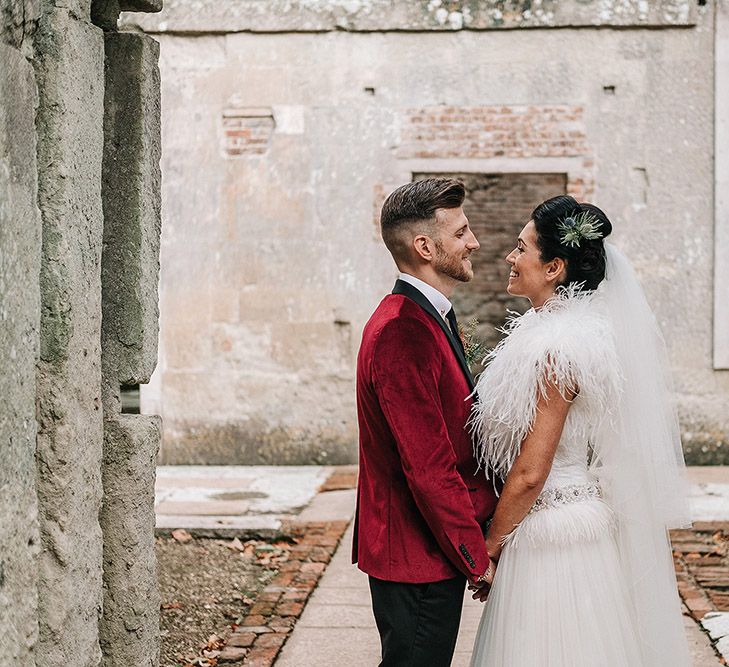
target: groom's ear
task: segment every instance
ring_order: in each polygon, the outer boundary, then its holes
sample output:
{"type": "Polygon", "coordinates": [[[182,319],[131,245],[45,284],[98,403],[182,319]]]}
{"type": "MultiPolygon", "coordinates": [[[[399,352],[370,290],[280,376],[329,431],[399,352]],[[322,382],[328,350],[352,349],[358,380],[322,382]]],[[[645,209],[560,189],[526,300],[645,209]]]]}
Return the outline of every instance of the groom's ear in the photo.
{"type": "Polygon", "coordinates": [[[566,276],[566,264],[563,258],[555,257],[546,264],[546,280],[551,283],[556,281],[557,284],[560,284],[566,276]]]}
{"type": "Polygon", "coordinates": [[[415,236],[412,242],[412,246],[416,254],[422,259],[429,262],[433,260],[435,251],[435,244],[432,238],[423,234],[415,236]]]}

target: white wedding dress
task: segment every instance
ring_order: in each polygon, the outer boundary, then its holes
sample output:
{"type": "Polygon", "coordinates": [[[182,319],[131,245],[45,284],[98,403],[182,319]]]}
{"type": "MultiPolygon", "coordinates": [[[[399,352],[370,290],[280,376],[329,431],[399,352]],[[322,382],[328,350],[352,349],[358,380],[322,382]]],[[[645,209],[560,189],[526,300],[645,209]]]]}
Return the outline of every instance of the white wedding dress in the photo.
{"type": "MultiPolygon", "coordinates": [[[[615,480],[633,480],[640,463],[630,444],[618,447],[622,404],[630,394],[625,385],[630,375],[616,346],[617,335],[605,294],[562,289],[539,310],[532,310],[508,324],[505,338],[491,353],[477,384],[478,401],[472,422],[477,439],[477,452],[485,470],[505,478],[534,419],[538,393],[543,390],[546,377],[564,391],[579,391],[570,408],[548,479],[530,512],[506,539],[474,645],[471,667],[687,667],[689,661],[666,528],[660,521],[640,515],[634,527],[633,510],[642,513],[641,494],[649,492],[650,483],[640,478],[628,490],[615,480]]],[[[646,504],[656,503],[657,492],[646,504]]]]}

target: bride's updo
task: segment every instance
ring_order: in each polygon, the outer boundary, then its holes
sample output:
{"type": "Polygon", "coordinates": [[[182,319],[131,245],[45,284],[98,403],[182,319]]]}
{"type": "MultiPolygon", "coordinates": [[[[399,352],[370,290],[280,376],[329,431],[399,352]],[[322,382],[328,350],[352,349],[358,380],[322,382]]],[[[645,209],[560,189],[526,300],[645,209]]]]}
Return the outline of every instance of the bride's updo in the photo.
{"type": "Polygon", "coordinates": [[[584,289],[594,290],[604,278],[606,258],[603,240],[612,232],[612,225],[602,210],[591,204],[577,202],[572,196],[561,195],[546,200],[534,209],[531,216],[535,226],[538,244],[542,261],[547,262],[557,257],[562,258],[566,264],[566,278],[563,284],[584,283],[584,289]]]}

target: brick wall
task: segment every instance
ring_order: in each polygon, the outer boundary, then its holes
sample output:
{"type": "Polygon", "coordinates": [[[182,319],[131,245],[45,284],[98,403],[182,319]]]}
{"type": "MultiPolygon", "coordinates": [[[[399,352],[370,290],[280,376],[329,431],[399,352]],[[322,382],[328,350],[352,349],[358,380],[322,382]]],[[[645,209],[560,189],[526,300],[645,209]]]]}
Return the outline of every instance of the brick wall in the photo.
{"type": "Polygon", "coordinates": [[[486,158],[506,156],[513,157],[560,157],[586,155],[587,149],[582,107],[557,105],[551,106],[443,107],[431,107],[407,110],[401,136],[402,142],[400,152],[415,157],[457,157],[486,158]]]}
{"type": "Polygon", "coordinates": [[[465,324],[475,316],[479,321],[478,338],[490,347],[496,344],[501,337],[496,328],[504,323],[507,308],[522,312],[530,305],[525,299],[509,296],[506,291],[510,266],[503,259],[514,248],[516,238],[537,204],[552,196],[566,193],[566,174],[462,174],[414,174],[414,180],[431,176],[446,176],[460,179],[466,185],[467,195],[464,210],[481,245],[480,249],[472,257],[474,279],[470,283],[460,286],[454,295],[453,301],[460,323],[465,324]]]}
{"type": "Polygon", "coordinates": [[[224,110],[222,118],[223,142],[223,152],[228,157],[239,157],[261,155],[267,151],[275,125],[272,110],[265,108],[230,108],[224,110]]]}
{"type": "Polygon", "coordinates": [[[514,105],[508,106],[463,107],[441,106],[408,109],[403,111],[401,118],[400,144],[397,150],[397,157],[403,159],[475,159],[576,158],[574,170],[567,174],[566,191],[580,200],[589,200],[594,192],[594,160],[587,138],[583,107],[566,105],[514,105]]]}

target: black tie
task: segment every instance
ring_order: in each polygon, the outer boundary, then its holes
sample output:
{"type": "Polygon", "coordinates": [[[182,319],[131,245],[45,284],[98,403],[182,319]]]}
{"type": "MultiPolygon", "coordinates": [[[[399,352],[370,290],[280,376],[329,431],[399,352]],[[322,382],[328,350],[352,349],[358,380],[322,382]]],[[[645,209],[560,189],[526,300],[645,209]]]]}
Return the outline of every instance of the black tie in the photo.
{"type": "Polygon", "coordinates": [[[451,308],[446,315],[446,318],[449,324],[450,329],[459,345],[463,352],[463,345],[457,322],[456,316],[453,308],[451,308]]]}

